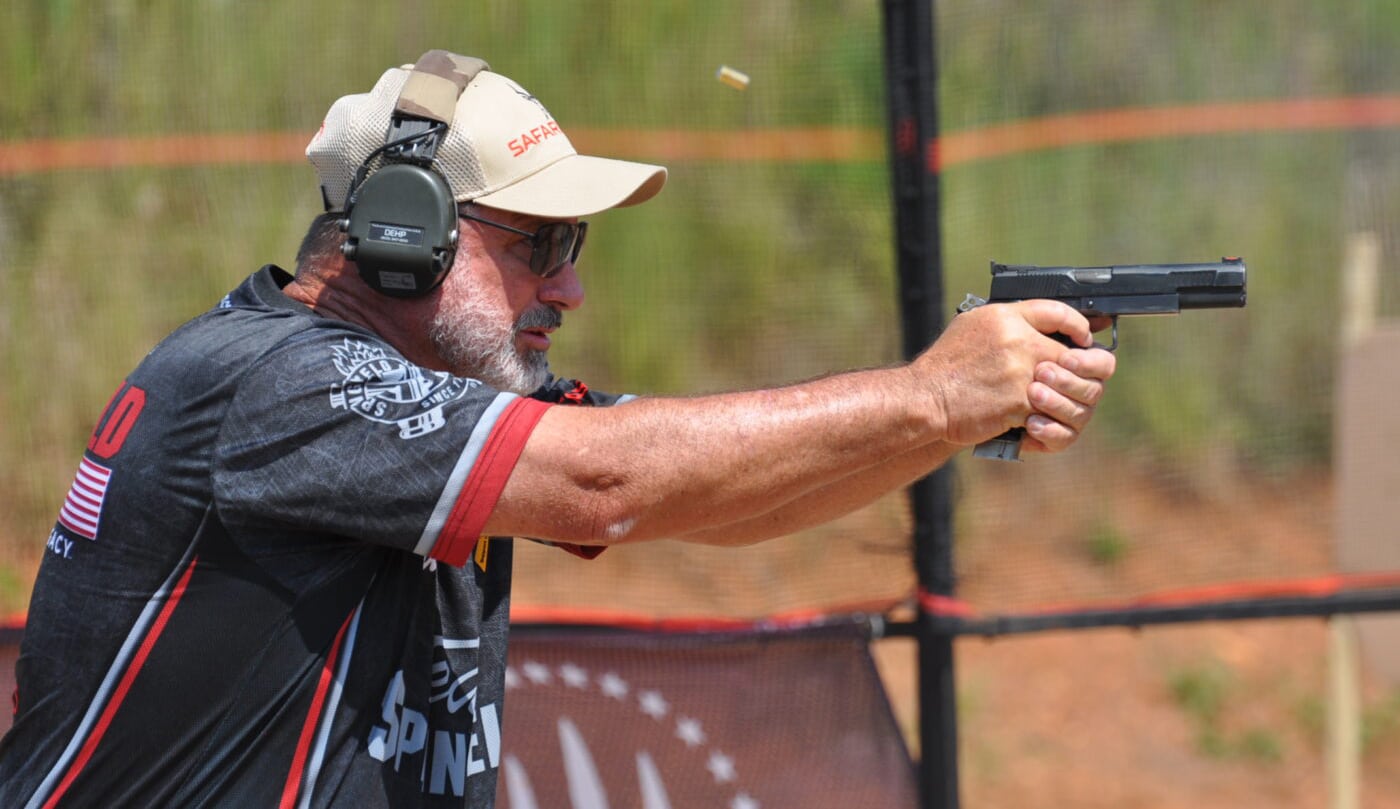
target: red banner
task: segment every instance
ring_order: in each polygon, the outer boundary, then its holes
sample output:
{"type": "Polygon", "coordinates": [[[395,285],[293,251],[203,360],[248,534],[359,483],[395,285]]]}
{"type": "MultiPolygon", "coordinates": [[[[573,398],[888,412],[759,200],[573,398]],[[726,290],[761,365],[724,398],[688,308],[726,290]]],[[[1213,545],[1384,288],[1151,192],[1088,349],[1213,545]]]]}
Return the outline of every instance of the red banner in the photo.
{"type": "MultiPolygon", "coordinates": [[[[512,628],[497,809],[776,809],[780,807],[878,809],[916,805],[915,773],[863,636],[855,627],[716,633],[646,632],[588,628],[549,629],[527,625],[512,628]]],[[[19,631],[0,637],[0,692],[6,699],[0,714],[0,734],[9,727],[19,631]]]]}
{"type": "Polygon", "coordinates": [[[544,629],[525,625],[512,629],[498,807],[507,809],[640,807],[644,809],[775,809],[779,807],[889,808],[916,805],[915,774],[863,636],[853,627],[714,634],[651,633],[585,629],[544,629]]]}

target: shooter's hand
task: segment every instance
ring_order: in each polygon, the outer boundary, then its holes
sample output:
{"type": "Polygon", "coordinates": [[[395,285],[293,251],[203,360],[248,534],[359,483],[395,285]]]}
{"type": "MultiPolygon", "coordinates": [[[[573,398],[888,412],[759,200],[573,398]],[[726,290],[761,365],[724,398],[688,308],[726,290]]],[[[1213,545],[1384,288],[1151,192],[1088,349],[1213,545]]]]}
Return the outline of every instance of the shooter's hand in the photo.
{"type": "Polygon", "coordinates": [[[1009,429],[1027,424],[1028,417],[1038,413],[1032,433],[1035,450],[1056,451],[1069,446],[1088,422],[1106,379],[1113,373],[1114,356],[1103,350],[1069,349],[1048,334],[1063,334],[1077,346],[1091,346],[1090,322],[1069,306],[1049,300],[1029,300],[1016,303],[979,306],[955,317],[941,337],[912,364],[913,371],[926,374],[941,400],[948,442],[971,445],[999,435],[1009,429]]]}
{"type": "Polygon", "coordinates": [[[1066,349],[1056,362],[1041,362],[1036,368],[1035,377],[1028,390],[1028,398],[1037,411],[1026,418],[1026,432],[1022,444],[1023,450],[1046,452],[1062,451],[1072,445],[1092,418],[1096,405],[1103,395],[1106,380],[1112,376],[1116,367],[1116,356],[1104,349],[1066,349]]]}

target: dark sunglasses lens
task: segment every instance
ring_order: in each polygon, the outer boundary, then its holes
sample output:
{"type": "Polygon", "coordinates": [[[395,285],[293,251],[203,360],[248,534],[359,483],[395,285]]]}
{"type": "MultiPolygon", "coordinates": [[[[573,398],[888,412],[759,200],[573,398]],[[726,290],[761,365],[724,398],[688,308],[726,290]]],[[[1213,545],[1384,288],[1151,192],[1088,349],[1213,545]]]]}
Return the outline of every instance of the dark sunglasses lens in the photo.
{"type": "Polygon", "coordinates": [[[583,246],[585,240],[588,227],[588,222],[578,222],[575,235],[570,258],[571,261],[576,262],[583,246]]]}
{"type": "Polygon", "coordinates": [[[575,246],[578,241],[578,228],[570,223],[558,222],[544,225],[537,231],[531,262],[532,272],[542,277],[550,277],[558,272],[566,262],[576,257],[575,246]]]}

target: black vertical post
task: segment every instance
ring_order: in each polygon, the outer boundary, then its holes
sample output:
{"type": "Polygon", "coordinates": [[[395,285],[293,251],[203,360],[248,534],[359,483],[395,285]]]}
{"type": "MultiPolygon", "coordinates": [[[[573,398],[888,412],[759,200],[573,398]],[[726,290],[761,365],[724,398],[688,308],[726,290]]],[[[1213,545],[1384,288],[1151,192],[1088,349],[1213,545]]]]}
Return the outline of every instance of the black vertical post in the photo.
{"type": "MultiPolygon", "coordinates": [[[[896,249],[903,327],[903,347],[906,358],[913,358],[940,334],[946,309],[943,290],[937,154],[937,84],[933,0],[883,0],[883,14],[896,249]]],[[[922,613],[918,623],[920,719],[920,792],[922,809],[956,809],[959,805],[956,699],[952,634],[932,616],[922,613]]],[[[946,466],[911,487],[914,553],[920,589],[927,594],[952,597],[954,588],[951,505],[951,468],[946,466]]]]}

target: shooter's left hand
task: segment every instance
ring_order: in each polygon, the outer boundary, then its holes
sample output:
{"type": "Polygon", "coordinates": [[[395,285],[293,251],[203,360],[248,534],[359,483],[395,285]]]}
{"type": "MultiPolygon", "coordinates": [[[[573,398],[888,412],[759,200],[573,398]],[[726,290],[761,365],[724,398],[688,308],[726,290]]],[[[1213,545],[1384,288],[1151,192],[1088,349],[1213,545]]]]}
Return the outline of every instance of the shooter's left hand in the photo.
{"type": "Polygon", "coordinates": [[[1037,365],[1034,380],[1028,388],[1028,397],[1036,412],[1029,416],[1026,423],[1025,449],[1041,452],[1058,452],[1072,445],[1091,419],[1105,389],[1105,383],[1116,370],[1116,355],[1102,349],[1075,349],[1066,350],[1056,362],[1042,362],[1037,365]]]}

